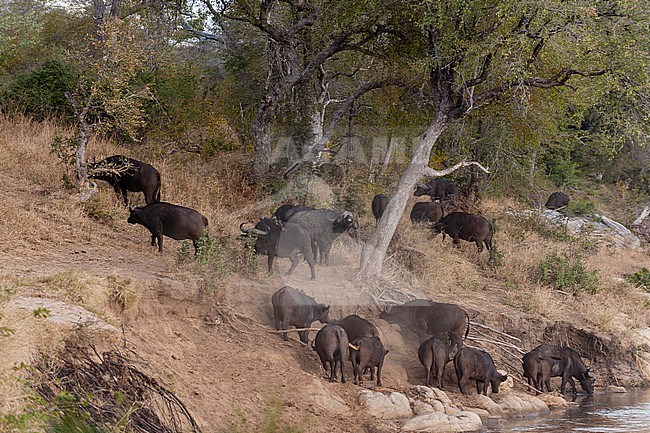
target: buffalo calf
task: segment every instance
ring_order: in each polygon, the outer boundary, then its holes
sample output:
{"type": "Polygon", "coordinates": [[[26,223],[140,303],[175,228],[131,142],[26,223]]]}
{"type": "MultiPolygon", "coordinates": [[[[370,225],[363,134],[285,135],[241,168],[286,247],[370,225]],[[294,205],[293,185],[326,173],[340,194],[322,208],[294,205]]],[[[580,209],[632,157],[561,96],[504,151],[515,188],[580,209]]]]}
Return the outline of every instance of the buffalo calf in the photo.
{"type": "Polygon", "coordinates": [[[475,380],[478,394],[484,393],[487,396],[488,382],[491,386],[493,393],[498,393],[500,384],[507,379],[507,375],[503,375],[497,371],[492,358],[489,353],[477,349],[465,347],[456,353],[454,360],[454,364],[458,381],[458,385],[461,393],[467,394],[463,384],[466,380],[475,380]]]}
{"type": "Polygon", "coordinates": [[[347,335],[344,329],[340,325],[330,324],[322,328],[315,337],[313,348],[318,354],[324,369],[327,374],[329,371],[329,381],[337,381],[338,370],[340,369],[341,373],[341,383],[345,383],[344,368],[344,360],[349,358],[349,343],[347,335]]]}
{"type": "MultiPolygon", "coordinates": [[[[311,297],[289,286],[284,286],[274,293],[271,299],[273,308],[276,330],[287,330],[289,326],[294,326],[297,328],[309,328],[314,321],[325,323],[329,323],[329,306],[318,303],[311,297]]],[[[309,331],[298,331],[299,338],[303,343],[307,344],[309,331]]],[[[283,340],[288,341],[288,333],[283,333],[283,340]]]]}
{"type": "Polygon", "coordinates": [[[412,222],[423,222],[436,223],[443,217],[444,213],[442,206],[438,203],[434,202],[419,202],[414,204],[410,214],[410,218],[412,222]]]}
{"type": "Polygon", "coordinates": [[[436,337],[432,337],[421,344],[418,351],[418,358],[426,370],[426,385],[432,387],[433,380],[434,378],[439,389],[443,389],[442,377],[444,369],[449,360],[449,348],[443,341],[436,337]]]}
{"type": "Polygon", "coordinates": [[[562,208],[568,205],[570,199],[568,195],[562,192],[553,192],[549,197],[545,205],[546,208],[553,210],[562,208]]]}
{"type": "Polygon", "coordinates": [[[381,387],[381,372],[385,356],[389,352],[384,347],[379,337],[375,336],[373,337],[362,337],[352,341],[351,346],[350,358],[352,365],[354,377],[354,384],[363,384],[363,372],[366,368],[370,369],[370,379],[374,381],[374,370],[377,369],[377,385],[381,387]]]}
{"type": "Polygon", "coordinates": [[[141,208],[135,207],[130,208],[130,215],[128,219],[128,223],[133,224],[140,224],[149,230],[152,234],[151,241],[151,245],[155,247],[157,239],[159,253],[163,253],[163,236],[167,236],[173,239],[178,240],[190,239],[193,243],[196,255],[198,249],[197,242],[206,232],[208,225],[208,219],[195,210],[189,208],[162,202],[153,203],[141,208]]]}
{"type": "Polygon", "coordinates": [[[378,194],[373,197],[371,206],[372,212],[377,222],[381,218],[388,204],[389,200],[387,196],[383,194],[378,194]]]}

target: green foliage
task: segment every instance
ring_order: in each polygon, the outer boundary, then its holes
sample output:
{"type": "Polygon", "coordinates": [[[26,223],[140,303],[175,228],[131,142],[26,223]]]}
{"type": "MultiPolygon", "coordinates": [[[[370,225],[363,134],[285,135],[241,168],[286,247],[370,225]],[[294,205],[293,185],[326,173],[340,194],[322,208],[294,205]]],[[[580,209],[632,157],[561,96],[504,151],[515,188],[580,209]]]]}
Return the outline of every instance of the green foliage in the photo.
{"type": "Polygon", "coordinates": [[[591,271],[586,268],[582,257],[578,255],[568,256],[560,256],[557,252],[552,252],[539,264],[538,271],[538,280],[558,290],[576,293],[582,291],[593,294],[597,291],[597,286],[599,279],[598,272],[595,270],[591,271]]]}
{"type": "Polygon", "coordinates": [[[643,267],[638,271],[626,277],[627,281],[635,286],[644,290],[647,292],[650,292],[650,271],[647,267],[643,267]]]}
{"type": "Polygon", "coordinates": [[[80,203],[80,205],[85,215],[101,223],[109,226],[115,228],[118,226],[118,221],[120,217],[120,213],[113,202],[107,199],[106,195],[100,194],[95,194],[89,199],[80,203]]]}
{"type": "Polygon", "coordinates": [[[207,293],[213,293],[218,292],[225,287],[227,277],[235,273],[246,275],[253,275],[258,269],[258,258],[253,249],[253,243],[249,237],[241,237],[239,241],[234,241],[228,237],[214,238],[205,235],[197,241],[197,251],[194,255],[192,243],[184,242],[178,252],[178,263],[182,265],[203,277],[202,290],[207,293]]]}
{"type": "Polygon", "coordinates": [[[5,107],[15,111],[19,111],[40,121],[51,116],[69,118],[73,115],[71,106],[63,94],[74,89],[77,79],[76,73],[72,66],[57,60],[50,60],[29,71],[19,74],[0,96],[0,101],[5,107]]]}
{"type": "Polygon", "coordinates": [[[40,307],[34,310],[33,311],[33,316],[36,318],[42,318],[44,319],[49,317],[51,313],[51,311],[47,308],[40,307]]]}
{"type": "Polygon", "coordinates": [[[567,206],[561,211],[565,214],[569,216],[589,216],[593,215],[596,211],[596,207],[594,203],[587,199],[580,199],[576,200],[571,200],[567,206]]]}

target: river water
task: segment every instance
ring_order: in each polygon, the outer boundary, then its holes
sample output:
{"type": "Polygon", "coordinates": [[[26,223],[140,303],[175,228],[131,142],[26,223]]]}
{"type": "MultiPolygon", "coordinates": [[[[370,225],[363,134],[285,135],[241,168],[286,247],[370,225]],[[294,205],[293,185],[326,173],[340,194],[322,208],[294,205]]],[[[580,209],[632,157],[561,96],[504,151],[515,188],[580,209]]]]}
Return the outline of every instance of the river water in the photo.
{"type": "Polygon", "coordinates": [[[573,405],[564,410],[555,410],[544,416],[520,419],[508,419],[493,423],[487,422],[481,433],[512,432],[533,432],[537,433],[548,432],[561,433],[578,432],[601,433],[650,433],[650,390],[642,390],[622,394],[610,393],[597,393],[592,396],[578,396],[573,405]]]}

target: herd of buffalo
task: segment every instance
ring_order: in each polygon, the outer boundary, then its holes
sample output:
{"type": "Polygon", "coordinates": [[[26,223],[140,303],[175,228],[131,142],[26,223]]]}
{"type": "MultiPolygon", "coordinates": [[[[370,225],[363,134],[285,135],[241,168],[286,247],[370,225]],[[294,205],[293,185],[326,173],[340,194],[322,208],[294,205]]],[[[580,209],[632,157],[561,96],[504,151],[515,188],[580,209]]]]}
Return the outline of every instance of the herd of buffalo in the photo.
{"type": "MultiPolygon", "coordinates": [[[[443,372],[447,364],[453,359],[459,390],[467,395],[465,384],[474,379],[478,392],[487,395],[488,386],[497,394],[500,385],[508,377],[498,371],[490,354],[482,350],[463,346],[463,338],[469,334],[470,321],[466,312],[456,304],[440,303],[424,299],[416,299],[397,306],[387,307],[378,317],[384,321],[400,325],[414,332],[422,342],[418,349],[418,358],[426,370],[426,385],[443,389],[443,372]]],[[[330,306],[319,303],[311,297],[290,286],[284,286],[271,297],[276,329],[286,331],[291,326],[297,328],[300,341],[307,345],[309,331],[312,323],[317,321],[326,325],[318,331],[312,344],[330,381],[336,381],[340,370],[341,382],[345,383],[345,363],[348,359],[351,363],[355,384],[363,384],[363,372],[369,369],[371,382],[376,375],[376,385],[381,386],[381,371],[387,351],[381,341],[378,330],[371,322],[357,315],[350,315],[338,321],[332,321],[329,317],[330,306]]],[[[525,354],[522,360],[524,375],[530,385],[539,391],[551,391],[550,378],[558,376],[562,378],[561,392],[564,393],[567,381],[571,386],[572,392],[576,394],[574,379],[578,380],[586,393],[593,393],[595,376],[584,364],[576,351],[568,347],[543,344],[525,354]]],[[[288,332],[283,332],[284,341],[288,340],[288,332]]]]}
{"type": "MultiPolygon", "coordinates": [[[[489,353],[462,345],[470,329],[470,321],[466,312],[458,305],[419,299],[400,305],[387,307],[378,318],[413,330],[422,342],[418,350],[419,360],[426,369],[426,385],[443,387],[442,374],[446,364],[453,359],[460,391],[465,394],[464,383],[475,379],[478,393],[487,394],[488,383],[495,394],[507,376],[498,372],[489,353]]],[[[326,324],[316,335],[312,347],[317,353],[330,380],[335,381],[341,371],[341,382],[345,382],[344,361],[350,359],[355,383],[363,384],[363,373],[370,369],[371,379],[381,386],[381,370],[387,353],[376,327],[369,321],[356,315],[351,315],[333,323],[329,318],[329,306],[321,304],[299,290],[285,285],[271,297],[276,328],[284,332],[291,326],[297,327],[300,341],[307,344],[310,325],[316,321],[326,324]]],[[[282,205],[269,218],[261,218],[253,227],[247,228],[244,222],[239,227],[243,233],[256,236],[255,253],[268,256],[268,269],[271,273],[274,257],[291,259],[288,276],[294,271],[301,255],[309,265],[312,279],[316,279],[315,264],[330,265],[330,249],[335,239],[343,233],[359,229],[359,223],[350,212],[311,208],[307,206],[282,205]]],[[[147,205],[143,207],[130,207],[129,224],[141,224],[151,232],[151,245],[163,253],[163,236],[177,240],[191,239],[197,251],[197,241],[207,233],[208,219],[193,209],[160,201],[161,183],[160,173],[149,164],[116,154],[98,162],[88,163],[89,178],[108,182],[128,207],[127,192],[143,192],[147,205]]],[[[457,245],[460,239],[476,243],[479,254],[485,248],[492,249],[493,227],[484,216],[461,212],[444,213],[445,203],[460,190],[454,183],[441,177],[417,186],[414,196],[429,196],[432,201],[415,203],[410,214],[411,221],[427,223],[434,234],[449,235],[457,245]]],[[[522,357],[524,376],[534,389],[551,391],[550,377],[562,377],[561,391],[565,392],[566,382],[576,392],[574,378],[579,381],[584,391],[593,393],[594,376],[584,364],[575,350],[567,347],[542,344],[522,357]]],[[[381,218],[388,203],[388,197],[380,193],[373,198],[371,209],[377,221],[381,218]]],[[[547,199],[546,208],[558,209],[568,205],[569,196],[556,191],[547,199]]],[[[289,335],[283,332],[284,341],[289,335]]]]}

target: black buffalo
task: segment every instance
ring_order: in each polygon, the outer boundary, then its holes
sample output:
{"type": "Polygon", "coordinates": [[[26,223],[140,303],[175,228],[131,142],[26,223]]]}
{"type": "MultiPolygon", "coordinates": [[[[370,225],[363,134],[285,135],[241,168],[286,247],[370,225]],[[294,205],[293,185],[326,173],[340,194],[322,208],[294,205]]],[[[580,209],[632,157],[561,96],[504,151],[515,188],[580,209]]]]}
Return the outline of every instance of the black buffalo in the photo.
{"type": "Polygon", "coordinates": [[[413,207],[410,214],[410,218],[412,222],[423,222],[436,223],[443,217],[444,213],[442,206],[438,203],[434,202],[416,202],[413,207]]]}
{"type": "Polygon", "coordinates": [[[291,275],[299,263],[298,255],[302,254],[310,267],[312,280],[316,279],[315,264],[311,247],[311,240],[308,232],[300,226],[291,222],[283,223],[276,218],[264,218],[257,223],[255,228],[249,229],[244,228],[244,222],[240,226],[240,230],[245,233],[252,233],[258,236],[254,247],[256,254],[267,255],[268,259],[268,272],[271,273],[274,259],[275,257],[286,258],[290,258],[292,264],[286,275],[291,275]]]}
{"type": "Polygon", "coordinates": [[[492,358],[490,354],[482,350],[465,347],[456,353],[454,360],[454,365],[458,381],[458,385],[461,393],[467,394],[463,384],[466,380],[475,380],[478,394],[482,393],[487,395],[488,385],[490,383],[493,393],[498,393],[500,384],[507,379],[507,375],[503,375],[497,371],[492,358]]]}
{"type": "Polygon", "coordinates": [[[282,220],[286,222],[288,221],[296,214],[301,212],[310,211],[314,210],[314,208],[309,206],[303,205],[296,205],[291,208],[286,210],[284,214],[284,219],[282,220]]]}
{"type": "Polygon", "coordinates": [[[97,162],[89,163],[87,166],[89,178],[106,181],[113,187],[118,197],[123,199],[125,205],[128,206],[128,202],[127,191],[136,192],[143,192],[146,204],[160,202],[161,180],[160,174],[152,165],[121,155],[114,155],[97,162]]]}
{"type": "Polygon", "coordinates": [[[350,315],[336,322],[340,326],[344,328],[350,342],[362,337],[378,337],[379,335],[377,328],[369,321],[357,315],[350,315]]]}
{"type": "Polygon", "coordinates": [[[449,348],[443,341],[436,337],[432,337],[424,341],[420,346],[418,352],[418,358],[426,370],[426,385],[431,387],[434,379],[439,389],[443,389],[442,377],[444,369],[449,360],[449,348]]]}
{"type": "Polygon", "coordinates": [[[381,218],[388,204],[389,200],[387,196],[383,194],[378,194],[373,197],[371,206],[372,212],[377,222],[381,218]]]}
{"type": "Polygon", "coordinates": [[[349,358],[349,341],[346,333],[344,329],[338,325],[332,324],[325,326],[318,332],[314,341],[313,348],[318,354],[326,374],[329,370],[329,381],[337,381],[337,373],[340,368],[341,374],[341,382],[345,384],[344,367],[344,360],[349,358]]]}
{"type": "Polygon", "coordinates": [[[585,392],[592,394],[594,390],[594,382],[595,376],[584,364],[579,355],[574,349],[564,346],[557,346],[546,344],[542,344],[537,347],[525,355],[522,360],[524,369],[524,375],[530,384],[540,391],[544,392],[544,384],[548,392],[552,392],[550,378],[558,376],[562,378],[561,389],[561,393],[564,394],[567,382],[571,385],[572,393],[577,393],[575,385],[574,378],[580,382],[581,386],[585,392]]]}
{"type": "Polygon", "coordinates": [[[297,212],[289,217],[289,222],[297,224],[304,228],[310,235],[314,260],[318,260],[318,253],[320,253],[320,264],[329,266],[329,256],[332,245],[335,239],[343,233],[351,229],[358,229],[359,224],[350,212],[341,212],[325,209],[311,209],[297,212]]]}
{"type": "MultiPolygon", "coordinates": [[[[311,297],[289,286],[284,286],[274,293],[271,299],[273,308],[276,330],[286,330],[291,326],[298,328],[309,328],[314,321],[318,321],[322,323],[329,323],[329,306],[318,303],[311,297]]],[[[306,344],[308,340],[309,331],[298,331],[300,341],[306,344]]],[[[288,341],[288,333],[283,333],[283,340],[288,341]]]]}
{"type": "Polygon", "coordinates": [[[285,222],[289,220],[286,216],[287,212],[296,207],[296,206],[289,204],[283,204],[277,208],[273,214],[274,217],[283,222],[285,222]]]}
{"type": "Polygon", "coordinates": [[[448,197],[456,194],[459,190],[455,183],[443,178],[435,178],[426,183],[422,183],[418,184],[414,194],[416,196],[429,195],[432,200],[439,200],[443,201],[448,197]]]}
{"type": "Polygon", "coordinates": [[[453,350],[454,346],[459,350],[463,345],[463,337],[469,333],[469,318],[465,311],[456,304],[440,303],[424,299],[417,299],[401,305],[389,307],[378,316],[390,323],[396,323],[407,327],[414,331],[422,341],[434,335],[451,341],[449,350],[453,350]]]}
{"type": "Polygon", "coordinates": [[[444,234],[449,235],[453,240],[454,244],[459,245],[459,239],[475,242],[479,253],[483,252],[483,243],[487,248],[489,252],[492,247],[493,230],[492,226],[487,219],[481,216],[462,212],[454,212],[440,219],[437,223],[431,225],[434,236],[442,232],[444,241],[444,234]]]}
{"type": "Polygon", "coordinates": [[[568,195],[562,192],[553,192],[549,197],[545,205],[546,208],[554,210],[557,209],[562,208],[568,205],[570,199],[568,195]]]}
{"type": "Polygon", "coordinates": [[[159,253],[163,253],[163,235],[176,240],[181,240],[188,239],[192,240],[196,254],[198,250],[197,242],[203,235],[207,235],[206,231],[208,226],[208,219],[195,210],[185,207],[162,202],[157,202],[141,207],[131,207],[128,223],[142,225],[150,231],[152,235],[151,240],[151,245],[155,247],[157,239],[159,253]]]}
{"type": "Polygon", "coordinates": [[[374,381],[374,370],[377,369],[377,385],[381,387],[381,372],[385,357],[388,352],[384,347],[379,337],[376,336],[370,337],[365,336],[352,341],[350,355],[354,377],[354,384],[363,384],[363,373],[364,369],[370,369],[370,379],[374,381]]]}

